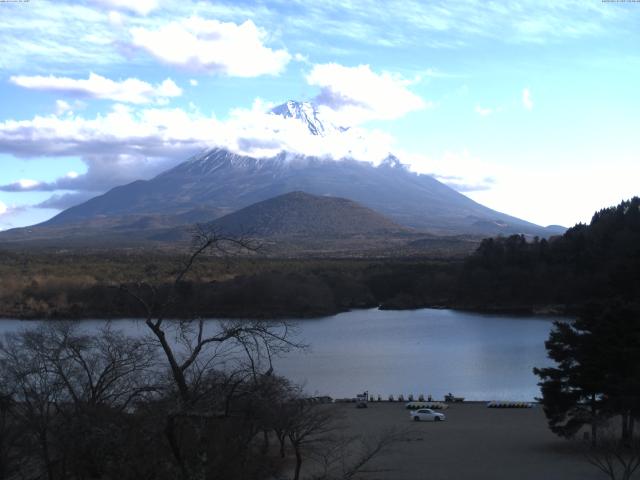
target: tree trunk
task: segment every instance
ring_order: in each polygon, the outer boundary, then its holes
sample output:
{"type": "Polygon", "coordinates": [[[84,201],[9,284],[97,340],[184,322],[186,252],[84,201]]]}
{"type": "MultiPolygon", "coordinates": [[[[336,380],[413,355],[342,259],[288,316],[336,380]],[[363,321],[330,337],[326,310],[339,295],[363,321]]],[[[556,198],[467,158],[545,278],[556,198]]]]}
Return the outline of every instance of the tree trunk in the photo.
{"type": "Polygon", "coordinates": [[[268,430],[264,429],[263,432],[263,439],[262,454],[265,455],[269,452],[270,443],[269,438],[269,434],[268,430]]]}
{"type": "Polygon", "coordinates": [[[177,441],[176,436],[176,429],[175,418],[173,415],[169,415],[166,420],[165,430],[164,432],[170,447],[172,453],[180,469],[182,475],[184,479],[188,479],[188,472],[177,441]]]}
{"type": "Polygon", "coordinates": [[[295,445],[294,446],[296,461],[295,472],[294,476],[294,480],[299,480],[302,462],[302,456],[300,451],[299,446],[295,445]]]}
{"type": "Polygon", "coordinates": [[[47,475],[48,480],[54,480],[54,473],[51,459],[50,458],[47,440],[46,441],[46,437],[42,442],[43,456],[46,467],[47,475]]]}
{"type": "Polygon", "coordinates": [[[629,420],[629,416],[627,412],[626,411],[621,414],[622,426],[621,432],[622,438],[622,442],[627,445],[629,438],[629,423],[628,425],[629,420]]]}
{"type": "Polygon", "coordinates": [[[281,434],[277,434],[280,445],[280,456],[281,458],[285,458],[285,442],[286,438],[284,434],[280,435],[281,434]]]}
{"type": "Polygon", "coordinates": [[[188,405],[190,397],[190,391],[182,368],[179,366],[172,349],[167,340],[164,331],[160,328],[154,325],[151,319],[147,319],[146,324],[152,331],[157,338],[162,348],[169,363],[173,378],[178,388],[183,405],[184,406],[188,405]]]}
{"type": "Polygon", "coordinates": [[[591,445],[595,448],[597,445],[597,416],[596,401],[596,397],[593,393],[591,400],[591,445]]]}
{"type": "Polygon", "coordinates": [[[4,441],[3,443],[4,438],[0,434],[0,480],[4,480],[7,476],[6,474],[6,470],[8,470],[8,466],[5,466],[5,461],[4,454],[5,450],[4,445],[4,441]]]}
{"type": "Polygon", "coordinates": [[[595,421],[592,421],[591,426],[591,443],[592,447],[596,447],[597,445],[597,427],[595,421]]]}

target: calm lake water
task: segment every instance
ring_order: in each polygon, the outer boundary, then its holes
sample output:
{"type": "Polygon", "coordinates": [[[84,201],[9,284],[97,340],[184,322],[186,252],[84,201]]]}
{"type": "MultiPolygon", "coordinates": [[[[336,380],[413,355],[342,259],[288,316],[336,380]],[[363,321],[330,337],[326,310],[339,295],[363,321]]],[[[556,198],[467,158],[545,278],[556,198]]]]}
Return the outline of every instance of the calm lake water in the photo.
{"type": "MultiPolygon", "coordinates": [[[[374,309],[353,311],[318,319],[307,319],[297,322],[298,340],[311,346],[308,351],[291,353],[275,362],[277,372],[303,384],[310,394],[350,397],[365,390],[385,398],[389,395],[430,394],[440,399],[448,392],[474,400],[531,400],[540,395],[532,367],[549,365],[544,346],[554,318],[544,317],[478,314],[451,310],[424,309],[408,311],[382,311],[374,309]]],[[[136,320],[117,320],[113,325],[132,334],[146,333],[145,326],[136,320]]],[[[38,323],[13,320],[0,320],[0,333],[18,330],[38,323]]],[[[94,320],[82,321],[87,328],[95,328],[104,322],[94,320]]]]}

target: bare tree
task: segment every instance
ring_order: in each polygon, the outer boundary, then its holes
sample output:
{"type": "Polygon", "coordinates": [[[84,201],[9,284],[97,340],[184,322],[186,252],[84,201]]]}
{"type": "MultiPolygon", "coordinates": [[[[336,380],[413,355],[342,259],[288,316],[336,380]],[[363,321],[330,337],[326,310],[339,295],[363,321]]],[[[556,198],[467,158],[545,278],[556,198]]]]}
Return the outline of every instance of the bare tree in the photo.
{"type": "Polygon", "coordinates": [[[28,450],[28,460],[43,469],[45,478],[52,480],[56,478],[55,466],[58,460],[58,454],[52,446],[52,441],[57,419],[56,405],[64,402],[64,391],[62,383],[51,367],[40,353],[40,349],[34,348],[36,343],[31,332],[26,331],[19,334],[8,334],[0,346],[0,360],[4,385],[17,405],[12,411],[14,419],[24,430],[34,448],[28,450]]]}
{"type": "Polygon", "coordinates": [[[332,434],[336,432],[339,427],[336,420],[336,411],[329,406],[310,403],[301,398],[289,404],[287,411],[283,412],[286,423],[284,428],[289,439],[294,452],[295,458],[294,480],[300,480],[303,458],[307,455],[313,455],[312,451],[322,449],[333,440],[332,434]]]}
{"type": "Polygon", "coordinates": [[[30,350],[38,353],[49,366],[62,384],[68,401],[78,408],[94,407],[104,405],[116,410],[125,410],[130,407],[131,403],[146,393],[153,392],[157,389],[152,371],[155,361],[155,349],[145,341],[128,337],[121,332],[113,329],[109,321],[96,333],[89,334],[81,332],[77,324],[68,322],[57,322],[53,324],[48,324],[34,331],[22,333],[30,350]]]}
{"type": "MultiPolygon", "coordinates": [[[[229,375],[236,378],[236,389],[250,378],[256,387],[260,376],[273,372],[272,357],[299,346],[290,339],[290,326],[283,322],[249,321],[232,321],[206,322],[202,319],[171,321],[165,318],[170,309],[175,308],[186,279],[199,258],[211,252],[222,258],[240,251],[253,251],[256,247],[248,240],[229,237],[198,227],[195,233],[192,252],[175,272],[175,277],[168,291],[162,291],[158,286],[148,282],[141,282],[134,286],[121,286],[121,290],[135,299],[145,312],[145,323],[163,353],[175,388],[177,401],[174,409],[167,414],[165,433],[170,447],[184,479],[198,479],[207,477],[210,436],[209,432],[220,412],[216,411],[216,401],[224,391],[219,383],[211,382],[212,372],[220,371],[233,372],[229,375]],[[188,446],[180,438],[185,429],[190,432],[188,446]]],[[[229,415],[230,396],[222,413],[229,415]]]]}
{"type": "Polygon", "coordinates": [[[94,336],[80,332],[76,324],[58,322],[41,325],[37,328],[7,335],[0,346],[0,366],[4,387],[8,390],[13,403],[11,407],[11,422],[21,428],[28,438],[20,453],[34,467],[32,444],[38,454],[39,462],[48,479],[65,478],[71,470],[78,476],[84,470],[97,474],[105,469],[112,451],[101,447],[112,442],[115,431],[119,431],[123,413],[128,410],[133,401],[154,390],[150,368],[153,361],[153,352],[145,342],[128,338],[106,326],[94,336]]]}
{"type": "Polygon", "coordinates": [[[283,423],[280,428],[284,430],[294,451],[295,461],[293,480],[302,478],[302,465],[305,458],[309,459],[312,465],[311,473],[304,477],[313,480],[349,480],[365,473],[379,473],[384,470],[371,467],[373,460],[384,454],[407,433],[394,429],[387,430],[372,438],[364,440],[360,435],[344,435],[345,426],[341,415],[334,405],[316,403],[308,399],[304,399],[299,398],[290,402],[280,416],[283,423]]]}
{"type": "MultiPolygon", "coordinates": [[[[14,413],[16,406],[13,396],[0,391],[0,480],[14,478],[20,467],[21,462],[18,444],[22,438],[22,432],[20,427],[14,420],[14,413]]],[[[6,386],[2,379],[0,379],[3,390],[6,386]]]]}
{"type": "Polygon", "coordinates": [[[168,292],[161,292],[157,285],[144,281],[132,286],[121,285],[120,289],[135,299],[145,312],[145,323],[161,348],[169,367],[181,401],[187,409],[192,399],[192,389],[203,372],[211,368],[214,361],[223,357],[225,361],[229,359],[231,350],[241,348],[245,352],[255,374],[257,365],[256,358],[261,358],[266,354],[268,361],[268,367],[272,369],[271,360],[273,355],[299,346],[290,340],[290,329],[286,322],[246,321],[222,321],[217,323],[216,328],[207,329],[204,319],[167,321],[165,317],[170,308],[174,306],[179,297],[178,293],[197,260],[212,250],[218,255],[225,256],[241,251],[252,251],[256,248],[249,240],[224,236],[198,226],[194,235],[193,251],[176,271],[174,280],[168,292]],[[176,340],[172,343],[168,337],[172,334],[176,340]]]}
{"type": "Polygon", "coordinates": [[[616,434],[610,430],[606,430],[600,434],[597,444],[586,448],[585,455],[587,461],[612,480],[630,480],[640,467],[640,438],[628,438],[623,441],[616,434]]]}
{"type": "Polygon", "coordinates": [[[381,468],[376,468],[371,465],[375,459],[389,452],[392,447],[405,435],[406,431],[394,429],[389,429],[372,438],[366,440],[359,436],[343,436],[335,438],[322,449],[316,452],[314,459],[321,467],[321,472],[310,477],[313,480],[350,480],[362,474],[380,473],[389,470],[381,468]]]}

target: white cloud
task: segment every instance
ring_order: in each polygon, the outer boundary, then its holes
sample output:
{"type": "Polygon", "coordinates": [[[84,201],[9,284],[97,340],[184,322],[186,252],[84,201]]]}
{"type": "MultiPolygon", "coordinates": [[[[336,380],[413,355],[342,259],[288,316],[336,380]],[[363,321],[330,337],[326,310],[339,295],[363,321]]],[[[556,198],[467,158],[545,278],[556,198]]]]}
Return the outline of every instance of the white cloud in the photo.
{"type": "Polygon", "coordinates": [[[527,110],[531,111],[533,108],[533,102],[531,97],[531,93],[529,88],[524,88],[522,92],[522,101],[523,107],[527,110]]]}
{"type": "Polygon", "coordinates": [[[27,209],[27,206],[8,205],[0,200],[0,231],[14,227],[13,222],[16,216],[27,209]]]}
{"type": "Polygon", "coordinates": [[[477,113],[481,116],[488,116],[495,112],[492,108],[484,108],[479,105],[476,105],[474,110],[477,113]]]}
{"type": "Polygon", "coordinates": [[[279,74],[291,60],[291,55],[284,49],[274,50],[263,45],[268,35],[250,20],[240,24],[205,19],[194,16],[183,20],[170,22],[156,29],[137,27],[130,30],[133,45],[142,49],[163,62],[191,70],[242,77],[253,77],[267,74],[274,75],[279,74]]]}
{"type": "Polygon", "coordinates": [[[72,115],[74,111],[83,110],[87,105],[84,101],[76,100],[71,103],[64,100],[59,99],[55,101],[55,107],[54,111],[57,116],[72,115]]]}
{"type": "Polygon", "coordinates": [[[116,11],[110,11],[108,14],[108,19],[109,23],[117,27],[119,27],[123,25],[125,20],[122,14],[116,11]]]}
{"type": "Polygon", "coordinates": [[[473,155],[468,150],[464,149],[460,151],[446,151],[441,154],[432,156],[399,150],[396,155],[415,172],[430,175],[445,184],[458,191],[466,193],[491,189],[496,181],[495,178],[501,176],[503,169],[498,165],[484,160],[473,155]]]}
{"type": "Polygon", "coordinates": [[[306,78],[309,84],[320,87],[321,92],[315,99],[316,103],[324,108],[325,115],[335,117],[331,120],[338,125],[356,125],[371,120],[390,120],[399,118],[410,112],[427,108],[430,104],[417,95],[411,92],[408,88],[413,82],[398,75],[387,72],[379,74],[372,71],[369,65],[361,65],[354,67],[348,67],[333,63],[315,65],[306,78]]]}
{"type": "Polygon", "coordinates": [[[211,140],[211,136],[217,129],[218,121],[213,117],[204,117],[200,115],[192,115],[180,109],[162,108],[150,108],[135,110],[123,104],[115,104],[107,114],[99,114],[93,118],[88,118],[78,115],[59,117],[54,115],[46,116],[36,116],[29,120],[7,120],[0,123],[0,150],[20,156],[56,155],[86,155],[106,153],[134,154],[142,152],[156,156],[163,152],[184,151],[183,146],[188,145],[192,146],[202,140],[211,140]]]}
{"type": "Polygon", "coordinates": [[[30,191],[34,190],[38,190],[42,187],[43,183],[30,179],[21,179],[16,181],[9,184],[0,186],[0,190],[11,192],[30,191]]]}
{"type": "Polygon", "coordinates": [[[93,68],[120,62],[123,58],[114,46],[118,36],[104,12],[77,2],[70,4],[63,2],[38,2],[38,7],[27,9],[17,8],[9,15],[3,10],[0,16],[0,68],[8,72],[16,72],[27,69],[31,72],[74,71],[80,66],[93,68]],[[88,41],[88,39],[101,39],[101,41],[88,41]]]}
{"type": "MultiPolygon", "coordinates": [[[[63,93],[68,95],[110,100],[128,103],[140,104],[165,101],[169,98],[182,95],[182,89],[176,85],[174,81],[168,78],[159,84],[153,85],[133,77],[122,81],[115,81],[91,72],[87,79],[76,79],[67,77],[45,76],[11,76],[9,81],[24,88],[63,93]]],[[[66,107],[63,103],[58,107],[66,107]]]]}
{"type": "Polygon", "coordinates": [[[621,8],[603,8],[601,4],[582,0],[513,0],[509,2],[483,2],[476,0],[445,1],[391,0],[385,2],[330,0],[313,3],[312,9],[305,0],[290,0],[286,2],[248,2],[185,0],[176,1],[120,0],[70,1],[38,2],[38,8],[20,8],[7,15],[0,15],[0,68],[14,73],[28,67],[30,72],[72,72],[80,65],[87,69],[110,65],[125,67],[131,60],[128,33],[121,26],[154,30],[166,24],[193,15],[239,24],[248,19],[270,31],[281,32],[289,49],[305,53],[324,52],[355,54],[379,45],[425,48],[463,48],[480,39],[502,42],[556,43],[568,38],[603,37],[612,40],[637,33],[635,18],[621,8]],[[143,13],[153,12],[147,17],[129,13],[136,12],[143,13]],[[284,15],[281,6],[292,4],[284,15]]]}
{"type": "Polygon", "coordinates": [[[63,100],[58,99],[55,103],[56,107],[55,111],[58,116],[62,115],[72,110],[71,105],[67,102],[63,100]]]}
{"type": "Polygon", "coordinates": [[[471,192],[469,196],[484,205],[533,222],[540,225],[557,224],[569,227],[579,222],[589,222],[594,212],[606,207],[618,204],[621,200],[630,198],[637,194],[637,179],[640,175],[640,164],[637,157],[624,160],[621,168],[607,169],[600,164],[581,163],[579,168],[572,164],[565,164],[558,162],[552,172],[533,166],[526,168],[503,167],[498,175],[498,181],[488,190],[471,192]],[[567,198],[567,184],[571,185],[570,199],[567,198]],[[544,195],[540,194],[542,184],[544,188],[544,195]]]}
{"type": "Polygon", "coordinates": [[[197,79],[190,79],[189,82],[191,86],[198,86],[198,82],[199,83],[197,79]]]}
{"type": "Polygon", "coordinates": [[[158,7],[158,0],[91,0],[96,4],[109,8],[125,10],[141,15],[145,16],[158,7]]]}
{"type": "Polygon", "coordinates": [[[632,24],[621,9],[602,8],[596,3],[573,0],[513,0],[509,2],[490,2],[475,0],[460,0],[456,1],[434,0],[428,2],[416,0],[399,0],[346,2],[342,0],[328,0],[314,3],[313,8],[303,8],[306,4],[305,0],[289,0],[299,6],[286,19],[286,30],[304,34],[310,24],[314,25],[314,44],[316,48],[329,48],[336,43],[336,36],[366,45],[400,46],[417,45],[428,48],[458,48],[467,46],[479,38],[487,38],[501,42],[520,43],[544,43],[560,41],[565,38],[577,38],[607,34],[612,32],[633,31],[632,24]]]}
{"type": "Polygon", "coordinates": [[[216,146],[258,157],[270,157],[283,151],[336,159],[348,157],[377,164],[392,151],[416,172],[430,174],[459,191],[476,191],[492,187],[493,181],[486,172],[496,172],[495,167],[470,156],[469,152],[455,153],[447,152],[439,158],[431,158],[400,150],[391,136],[381,131],[355,127],[343,132],[331,132],[324,137],[312,135],[305,124],[294,119],[281,117],[268,113],[274,105],[256,100],[252,108],[231,110],[228,120],[221,121],[212,116],[206,116],[195,110],[186,111],[178,108],[150,108],[138,110],[122,105],[115,106],[109,114],[91,119],[79,117],[37,117],[30,121],[0,123],[0,151],[26,156],[49,155],[81,155],[88,171],[80,175],[67,174],[54,182],[34,185],[16,183],[0,186],[0,190],[44,190],[103,191],[108,188],[142,178],[148,178],[184,160],[198,151],[216,146]]]}
{"type": "Polygon", "coordinates": [[[22,189],[30,189],[37,186],[40,182],[30,179],[20,179],[17,183],[19,184],[22,189]]]}
{"type": "Polygon", "coordinates": [[[45,209],[63,210],[84,202],[94,197],[96,193],[90,192],[73,192],[75,193],[54,194],[45,200],[33,206],[34,208],[45,209]]]}
{"type": "Polygon", "coordinates": [[[376,164],[388,155],[394,146],[394,139],[389,135],[381,131],[354,127],[342,132],[338,130],[328,132],[324,137],[311,134],[306,124],[295,119],[282,117],[268,113],[272,105],[256,101],[251,109],[236,109],[225,123],[228,141],[227,146],[237,152],[255,156],[269,157],[283,151],[299,154],[339,159],[350,157],[376,164]]]}
{"type": "Polygon", "coordinates": [[[335,133],[332,137],[319,137],[311,134],[306,125],[294,119],[279,117],[268,112],[272,105],[257,101],[251,109],[235,109],[226,121],[220,121],[214,116],[204,115],[197,110],[185,110],[178,108],[146,108],[137,110],[118,103],[105,115],[87,118],[80,115],[48,116],[37,116],[30,120],[0,122],[0,152],[23,157],[80,155],[87,166],[87,172],[80,175],[66,175],[53,182],[36,184],[16,182],[0,186],[0,190],[9,191],[42,190],[80,190],[101,191],[113,186],[142,178],[148,178],[184,160],[191,155],[203,149],[218,146],[239,153],[262,157],[275,155],[284,150],[292,153],[335,158],[351,157],[376,163],[383,159],[393,148],[394,138],[380,131],[352,128],[342,134],[335,133]]]}

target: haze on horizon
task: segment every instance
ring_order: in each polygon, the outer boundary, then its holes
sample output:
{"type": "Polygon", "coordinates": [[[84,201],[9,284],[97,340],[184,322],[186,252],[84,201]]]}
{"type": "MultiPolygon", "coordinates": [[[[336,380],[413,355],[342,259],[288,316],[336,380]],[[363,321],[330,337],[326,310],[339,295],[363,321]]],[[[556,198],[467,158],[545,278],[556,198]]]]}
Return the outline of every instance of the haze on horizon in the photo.
{"type": "Polygon", "coordinates": [[[312,6],[300,0],[257,3],[241,1],[210,2],[155,0],[91,0],[50,2],[0,3],[0,58],[2,102],[0,113],[0,230],[44,221],[62,210],[123,183],[151,177],[207,147],[219,146],[261,157],[281,150],[338,157],[351,150],[356,158],[376,163],[391,152],[414,170],[432,175],[485,206],[543,225],[588,222],[594,211],[638,194],[640,167],[638,132],[640,53],[640,3],[593,0],[515,0],[510,2],[438,1],[343,2],[327,0],[312,6]],[[314,102],[330,122],[350,129],[324,145],[284,119],[275,123],[268,110],[290,99],[314,102]]]}

